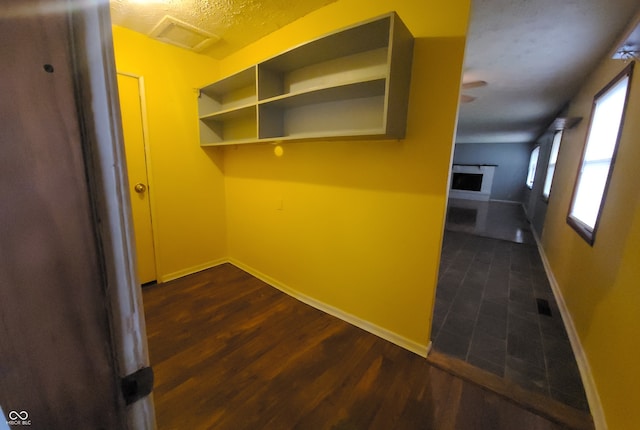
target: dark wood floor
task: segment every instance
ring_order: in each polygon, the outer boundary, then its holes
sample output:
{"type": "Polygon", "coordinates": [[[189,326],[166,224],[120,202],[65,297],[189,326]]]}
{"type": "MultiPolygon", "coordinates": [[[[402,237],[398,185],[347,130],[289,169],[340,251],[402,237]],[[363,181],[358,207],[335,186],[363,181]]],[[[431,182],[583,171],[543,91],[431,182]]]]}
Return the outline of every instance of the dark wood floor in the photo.
{"type": "Polygon", "coordinates": [[[502,396],[430,364],[427,360],[300,302],[271,287],[231,265],[227,264],[168,283],[145,288],[143,292],[151,360],[156,378],[154,396],[159,429],[440,429],[556,429],[567,428],[522,407],[502,396]]]}

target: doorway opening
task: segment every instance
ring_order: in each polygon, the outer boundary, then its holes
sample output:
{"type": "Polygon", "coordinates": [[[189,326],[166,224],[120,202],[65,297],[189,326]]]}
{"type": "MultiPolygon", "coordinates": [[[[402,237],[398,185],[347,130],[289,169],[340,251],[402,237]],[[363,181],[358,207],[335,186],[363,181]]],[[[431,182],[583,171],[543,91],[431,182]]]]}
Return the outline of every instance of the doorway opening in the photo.
{"type": "Polygon", "coordinates": [[[522,204],[493,201],[449,199],[433,319],[432,337],[434,350],[520,386],[530,392],[539,394],[579,410],[588,411],[588,404],[572,348],[529,223],[522,204]]]}
{"type": "Polygon", "coordinates": [[[142,286],[156,284],[157,277],[156,240],[153,229],[152,202],[150,181],[149,156],[145,119],[144,82],[142,77],[130,74],[118,72],[117,76],[126,159],[130,201],[135,237],[138,283],[142,286]]]}

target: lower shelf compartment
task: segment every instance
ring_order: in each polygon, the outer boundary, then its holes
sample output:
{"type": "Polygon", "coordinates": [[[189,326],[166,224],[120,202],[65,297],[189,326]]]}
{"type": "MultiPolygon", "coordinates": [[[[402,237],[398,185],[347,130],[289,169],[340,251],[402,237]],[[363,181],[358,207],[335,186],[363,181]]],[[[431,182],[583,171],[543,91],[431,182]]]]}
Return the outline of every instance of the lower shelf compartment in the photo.
{"type": "Polygon", "coordinates": [[[259,138],[264,139],[316,137],[369,135],[372,130],[379,132],[385,129],[384,116],[384,96],[375,96],[313,104],[291,107],[292,108],[266,105],[260,105],[259,114],[259,138]]]}
{"type": "Polygon", "coordinates": [[[257,119],[256,108],[252,106],[251,108],[244,110],[243,114],[217,117],[208,117],[200,119],[200,143],[204,146],[216,144],[224,144],[245,143],[257,140],[257,119]]]}

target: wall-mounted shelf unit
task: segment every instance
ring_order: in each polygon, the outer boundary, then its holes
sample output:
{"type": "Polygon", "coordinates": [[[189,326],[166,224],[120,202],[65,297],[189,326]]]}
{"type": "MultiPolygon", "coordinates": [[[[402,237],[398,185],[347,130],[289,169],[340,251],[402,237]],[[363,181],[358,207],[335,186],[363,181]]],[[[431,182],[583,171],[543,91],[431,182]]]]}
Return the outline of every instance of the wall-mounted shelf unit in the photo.
{"type": "Polygon", "coordinates": [[[254,142],[257,138],[257,107],[256,68],[255,66],[200,89],[198,104],[200,120],[200,138],[201,144],[209,144],[213,145],[222,144],[254,142]]]}
{"type": "Polygon", "coordinates": [[[404,137],[405,132],[413,50],[413,36],[395,13],[391,13],[332,33],[296,47],[201,89],[199,98],[200,140],[202,146],[234,144],[266,141],[341,138],[375,138],[398,139],[404,137]]]}

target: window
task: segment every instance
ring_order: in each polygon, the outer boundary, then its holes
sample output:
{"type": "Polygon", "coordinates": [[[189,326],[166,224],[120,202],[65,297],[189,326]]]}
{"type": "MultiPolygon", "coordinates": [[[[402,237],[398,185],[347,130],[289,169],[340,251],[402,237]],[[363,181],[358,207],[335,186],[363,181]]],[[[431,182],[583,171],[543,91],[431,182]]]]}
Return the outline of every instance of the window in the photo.
{"type": "Polygon", "coordinates": [[[562,131],[557,131],[554,136],[549,159],[546,176],[543,189],[543,197],[548,200],[551,188],[557,160],[562,136],[562,131]]]}
{"type": "Polygon", "coordinates": [[[533,187],[538,160],[540,147],[538,146],[532,150],[529,163],[528,173],[526,181],[526,184],[529,189],[532,189],[533,187]]]}
{"type": "Polygon", "coordinates": [[[588,132],[567,221],[584,239],[593,245],[601,211],[603,207],[610,178],[613,168],[621,131],[633,67],[632,62],[627,68],[594,97],[592,112],[588,132]]]}

